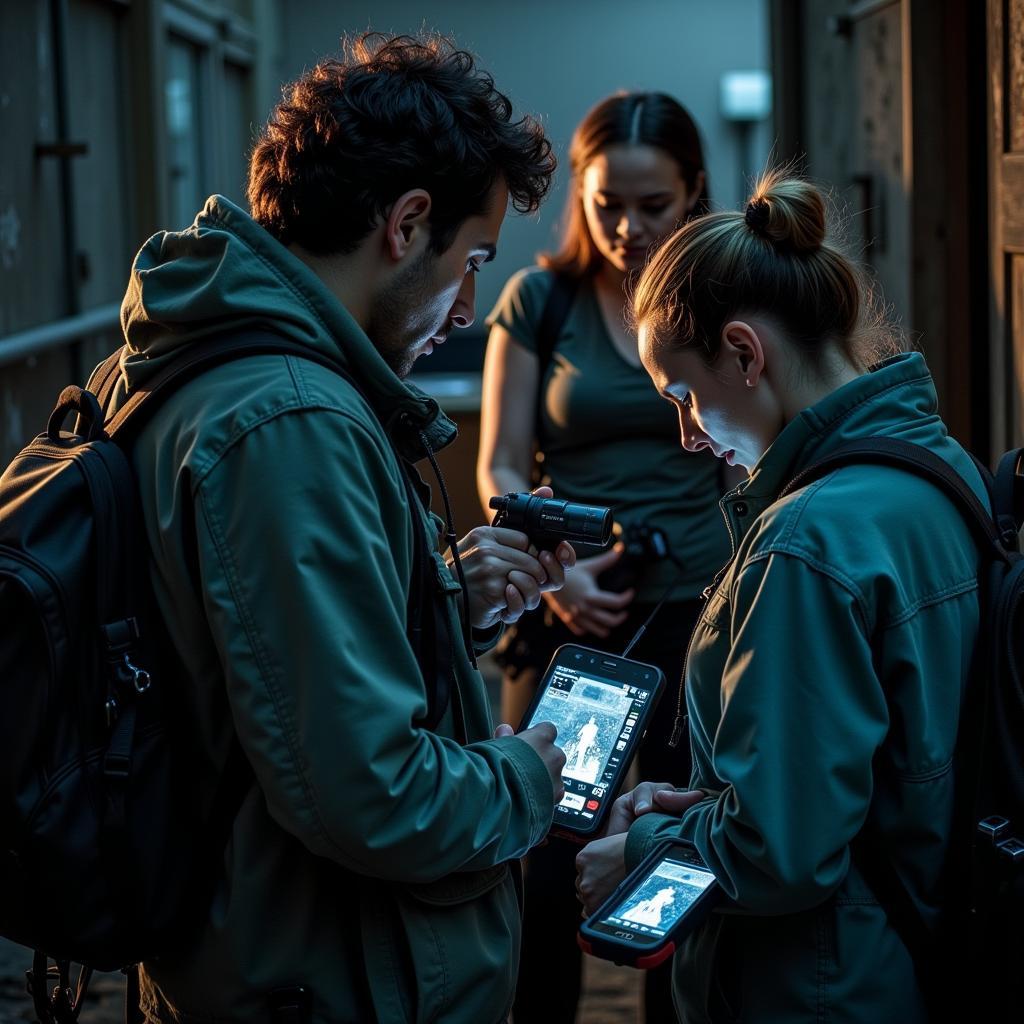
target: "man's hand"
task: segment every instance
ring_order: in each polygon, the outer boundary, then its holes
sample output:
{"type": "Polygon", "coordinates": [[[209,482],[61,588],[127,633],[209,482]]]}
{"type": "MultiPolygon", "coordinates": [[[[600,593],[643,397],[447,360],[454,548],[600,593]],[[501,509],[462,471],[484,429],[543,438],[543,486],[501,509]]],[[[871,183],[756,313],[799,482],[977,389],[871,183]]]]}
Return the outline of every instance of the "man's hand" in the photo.
{"type": "MultiPolygon", "coordinates": [[[[471,625],[484,630],[500,620],[508,624],[516,622],[525,611],[538,608],[542,593],[559,589],[564,585],[566,571],[575,565],[576,556],[571,544],[562,541],[554,552],[543,551],[536,555],[530,553],[530,543],[525,533],[500,527],[483,526],[472,529],[457,545],[465,573],[468,592],[471,625]]],[[[542,487],[533,492],[542,497],[551,497],[550,488],[542,487]]]]}
{"type": "Polygon", "coordinates": [[[576,857],[577,876],[576,887],[577,896],[584,908],[586,917],[598,909],[624,877],[626,872],[624,855],[626,838],[625,833],[596,840],[588,844],[576,857]]]}
{"type": "MultiPolygon", "coordinates": [[[[559,803],[565,794],[562,782],[562,771],[566,759],[563,750],[554,744],[557,733],[556,727],[551,722],[542,722],[518,734],[517,738],[527,743],[542,759],[552,780],[554,804],[559,803]]],[[[495,738],[514,735],[512,727],[507,724],[499,724],[494,733],[495,738]]]]}
{"type": "Polygon", "coordinates": [[[626,832],[636,819],[642,815],[653,811],[664,814],[681,816],[684,811],[706,798],[707,794],[703,790],[685,791],[678,790],[669,783],[643,782],[630,792],[619,797],[612,806],[605,832],[606,837],[626,832]]]}

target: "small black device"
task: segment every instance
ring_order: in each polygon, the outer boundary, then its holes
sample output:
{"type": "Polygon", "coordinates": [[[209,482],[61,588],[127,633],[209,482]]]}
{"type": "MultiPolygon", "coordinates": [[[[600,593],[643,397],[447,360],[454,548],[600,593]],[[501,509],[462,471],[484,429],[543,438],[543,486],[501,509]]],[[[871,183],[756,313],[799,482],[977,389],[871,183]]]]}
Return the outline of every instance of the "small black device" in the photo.
{"type": "Polygon", "coordinates": [[[658,667],[570,643],[556,649],[518,731],[547,720],[555,724],[558,732],[555,742],[564,752],[567,760],[562,772],[565,795],[556,808],[551,833],[585,841],[602,829],[605,817],[618,792],[666,682],[658,667]]]}
{"type": "Polygon", "coordinates": [[[617,522],[613,528],[613,540],[625,547],[617,562],[597,576],[597,584],[602,589],[614,592],[621,592],[636,584],[647,567],[659,561],[673,559],[666,535],[659,527],[643,523],[634,523],[623,528],[617,522]]]}
{"type": "Polygon", "coordinates": [[[605,547],[611,538],[613,519],[611,508],[587,505],[539,497],[527,492],[511,492],[504,495],[490,498],[489,507],[497,511],[491,525],[520,531],[526,534],[537,549],[553,550],[561,540],[577,544],[605,547]]]}
{"type": "Polygon", "coordinates": [[[680,941],[700,924],[724,897],[720,886],[694,846],[684,840],[671,840],[661,844],[631,872],[599,909],[580,926],[577,942],[585,952],[617,963],[644,969],[655,967],[673,954],[680,941]]]}

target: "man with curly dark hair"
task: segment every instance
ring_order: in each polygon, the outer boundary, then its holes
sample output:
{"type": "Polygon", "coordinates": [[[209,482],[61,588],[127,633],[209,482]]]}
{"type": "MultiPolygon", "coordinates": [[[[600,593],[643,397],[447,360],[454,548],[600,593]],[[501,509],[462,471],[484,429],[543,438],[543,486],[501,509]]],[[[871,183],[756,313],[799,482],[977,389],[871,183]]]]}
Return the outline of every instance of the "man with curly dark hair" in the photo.
{"type": "Polygon", "coordinates": [[[546,835],[561,788],[562,757],[549,724],[514,736],[507,725],[493,731],[475,657],[546,590],[559,587],[575,556],[568,546],[534,555],[522,533],[488,527],[475,529],[442,560],[413,463],[454,440],[455,428],[432,400],[404,380],[415,361],[474,318],[474,275],[493,257],[506,207],[535,210],[550,184],[551,148],[534,119],[512,120],[510,104],[469,55],[443,40],[369,36],[354,43],[342,59],[324,61],[290,87],[254,146],[249,185],[250,216],[221,196],[212,197],[187,231],[158,233],[138,253],[122,311],[128,346],[115,406],[200,338],[278,336],[297,349],[241,355],[192,379],[162,405],[134,447],[157,602],[180,666],[177,686],[192,725],[193,760],[210,806],[239,745],[250,773],[247,790],[233,814],[214,898],[188,947],[142,965],[142,1010],[148,1021],[493,1022],[506,1020],[518,968],[517,859],[546,835]]]}

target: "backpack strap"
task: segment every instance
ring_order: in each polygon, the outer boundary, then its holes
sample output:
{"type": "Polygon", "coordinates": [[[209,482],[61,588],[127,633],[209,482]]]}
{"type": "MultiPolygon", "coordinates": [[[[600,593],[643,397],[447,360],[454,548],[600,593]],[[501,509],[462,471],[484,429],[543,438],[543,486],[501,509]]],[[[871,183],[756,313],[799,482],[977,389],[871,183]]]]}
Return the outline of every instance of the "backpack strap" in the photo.
{"type": "Polygon", "coordinates": [[[581,278],[577,275],[556,271],[552,273],[552,285],[545,302],[535,335],[538,363],[542,378],[550,363],[559,337],[581,283],[581,278]]]}
{"type": "MultiPolygon", "coordinates": [[[[133,391],[120,409],[106,420],[105,429],[108,436],[122,444],[130,443],[166,397],[203,372],[233,359],[262,353],[288,355],[318,364],[345,379],[362,395],[362,389],[340,361],[295,342],[273,331],[256,329],[229,336],[217,336],[197,342],[157,373],[147,387],[133,391]]],[[[427,715],[416,724],[434,730],[444,716],[449,702],[451,661],[444,655],[451,649],[444,610],[435,608],[436,585],[431,555],[415,510],[424,508],[412,486],[405,460],[395,451],[413,522],[413,562],[407,609],[407,632],[423,675],[428,697],[427,715]]],[[[120,355],[119,350],[106,360],[93,376],[109,400],[116,382],[120,355]]]]}
{"type": "Polygon", "coordinates": [[[95,395],[101,408],[106,410],[111,399],[112,395],[120,376],[120,362],[123,349],[117,349],[94,370],[87,384],[87,389],[95,395]]]}
{"type": "Polygon", "coordinates": [[[1024,523],[1024,447],[1007,451],[1001,458],[995,474],[992,490],[992,501],[997,524],[1008,546],[1017,547],[1017,534],[1024,523]]]}
{"type": "Polygon", "coordinates": [[[106,421],[105,428],[108,436],[121,440],[137,433],[145,421],[156,409],[167,395],[183,386],[186,382],[215,366],[246,355],[269,354],[291,355],[321,365],[344,378],[362,395],[361,389],[348,371],[339,361],[286,338],[272,331],[254,330],[227,337],[217,336],[197,342],[162,369],[146,387],[134,390],[121,408],[106,421]]]}
{"type": "Polygon", "coordinates": [[[1007,560],[1010,551],[1004,543],[1005,539],[994,523],[991,511],[986,509],[975,493],[957,472],[935,453],[919,445],[892,437],[875,436],[846,443],[797,474],[781,491],[779,497],[784,497],[835,470],[849,465],[869,463],[885,465],[906,470],[933,483],[955,504],[984,552],[989,556],[1007,560]]]}
{"type": "Polygon", "coordinates": [[[540,443],[546,374],[551,363],[557,343],[581,283],[581,276],[555,270],[552,274],[552,286],[547,296],[535,334],[538,377],[534,423],[534,438],[540,453],[540,443]]]}

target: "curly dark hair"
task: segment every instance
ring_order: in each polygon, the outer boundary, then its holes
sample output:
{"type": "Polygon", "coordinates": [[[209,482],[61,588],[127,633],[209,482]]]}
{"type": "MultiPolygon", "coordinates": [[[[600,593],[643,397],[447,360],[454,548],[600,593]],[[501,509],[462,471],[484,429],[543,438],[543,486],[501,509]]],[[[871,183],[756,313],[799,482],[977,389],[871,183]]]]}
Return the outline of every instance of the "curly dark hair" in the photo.
{"type": "Polygon", "coordinates": [[[431,194],[431,249],[444,253],[467,218],[484,212],[493,186],[499,178],[507,185],[513,205],[520,212],[534,212],[549,189],[555,164],[552,148],[538,121],[528,116],[513,122],[511,101],[495,89],[493,78],[477,67],[473,56],[443,37],[418,38],[367,33],[344,45],[343,59],[325,59],[286,89],[252,151],[247,194],[253,218],[284,244],[295,243],[318,255],[351,252],[402,193],[419,187],[431,194]]]}

